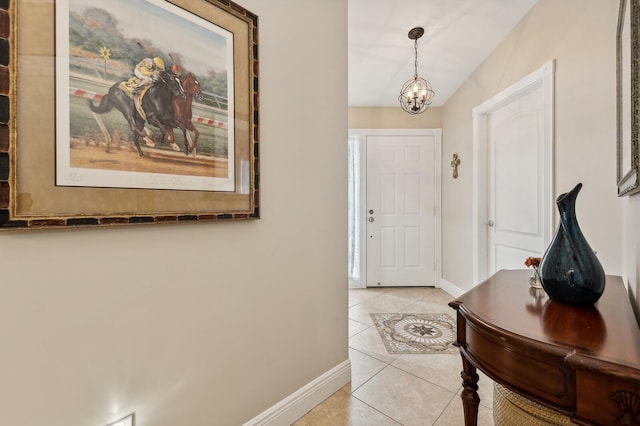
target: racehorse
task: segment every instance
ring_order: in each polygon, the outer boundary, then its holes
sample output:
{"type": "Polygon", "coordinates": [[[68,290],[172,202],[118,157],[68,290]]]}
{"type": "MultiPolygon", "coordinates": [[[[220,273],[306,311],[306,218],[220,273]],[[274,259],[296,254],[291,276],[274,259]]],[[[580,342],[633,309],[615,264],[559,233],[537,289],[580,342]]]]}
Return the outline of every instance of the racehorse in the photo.
{"type": "MultiPolygon", "coordinates": [[[[162,133],[162,138],[165,143],[174,144],[175,137],[172,129],[177,127],[185,131],[184,126],[176,121],[173,101],[174,97],[186,98],[180,79],[175,73],[163,69],[158,75],[158,81],[153,84],[142,98],[141,105],[144,117],[137,110],[133,100],[120,86],[122,82],[117,83],[110,87],[109,91],[102,97],[99,104],[95,105],[92,100],[87,99],[89,107],[95,113],[104,114],[115,108],[120,111],[129,124],[133,135],[133,140],[139,155],[144,156],[139,143],[141,137],[148,136],[144,131],[145,120],[159,128],[162,133]]],[[[189,154],[189,148],[185,141],[185,155],[189,154]]]]}
{"type": "Polygon", "coordinates": [[[192,104],[194,98],[198,100],[203,99],[202,91],[199,83],[192,73],[188,73],[182,80],[181,83],[186,95],[185,99],[175,97],[173,102],[175,111],[175,120],[183,125],[183,132],[185,139],[185,144],[188,142],[191,147],[191,152],[195,154],[197,143],[200,133],[195,127],[192,122],[192,104]],[[190,136],[187,130],[193,131],[195,135],[195,140],[192,142],[190,136]]]}

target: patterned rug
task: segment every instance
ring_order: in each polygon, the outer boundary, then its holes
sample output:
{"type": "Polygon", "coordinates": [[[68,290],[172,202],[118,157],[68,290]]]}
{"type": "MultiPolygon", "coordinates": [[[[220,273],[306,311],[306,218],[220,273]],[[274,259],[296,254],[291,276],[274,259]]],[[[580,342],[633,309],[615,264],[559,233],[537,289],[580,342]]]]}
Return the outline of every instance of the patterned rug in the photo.
{"type": "Polygon", "coordinates": [[[434,314],[412,313],[372,313],[370,314],[387,350],[391,354],[423,354],[446,353],[459,353],[459,349],[453,345],[456,339],[456,328],[454,319],[447,314],[442,313],[434,314]]]}

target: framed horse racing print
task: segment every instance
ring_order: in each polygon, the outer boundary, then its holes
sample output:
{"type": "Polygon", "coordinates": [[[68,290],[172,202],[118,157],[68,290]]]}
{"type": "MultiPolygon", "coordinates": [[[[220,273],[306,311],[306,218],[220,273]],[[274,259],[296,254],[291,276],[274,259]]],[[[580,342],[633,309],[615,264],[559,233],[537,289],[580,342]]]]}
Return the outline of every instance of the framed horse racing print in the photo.
{"type": "Polygon", "coordinates": [[[237,4],[226,0],[112,0],[100,3],[90,0],[16,0],[0,17],[9,22],[6,38],[9,48],[8,62],[4,65],[8,79],[5,99],[9,107],[4,132],[0,129],[0,203],[0,229],[23,229],[144,223],[164,223],[259,218],[258,131],[258,17],[237,4]]]}

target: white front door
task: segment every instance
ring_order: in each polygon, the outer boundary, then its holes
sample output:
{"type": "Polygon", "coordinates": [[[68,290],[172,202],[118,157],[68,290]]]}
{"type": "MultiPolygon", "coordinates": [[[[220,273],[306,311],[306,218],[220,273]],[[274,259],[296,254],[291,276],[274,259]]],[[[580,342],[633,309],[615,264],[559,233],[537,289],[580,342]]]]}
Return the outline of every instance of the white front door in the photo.
{"type": "Polygon", "coordinates": [[[366,268],[367,286],[434,286],[436,273],[436,147],[436,137],[432,135],[369,135],[366,139],[366,240],[366,268]]]}
{"type": "Polygon", "coordinates": [[[549,63],[474,109],[474,152],[475,156],[474,221],[474,285],[501,269],[525,269],[524,260],[530,256],[541,257],[551,240],[553,209],[551,174],[552,168],[552,131],[553,61],[549,63]]]}

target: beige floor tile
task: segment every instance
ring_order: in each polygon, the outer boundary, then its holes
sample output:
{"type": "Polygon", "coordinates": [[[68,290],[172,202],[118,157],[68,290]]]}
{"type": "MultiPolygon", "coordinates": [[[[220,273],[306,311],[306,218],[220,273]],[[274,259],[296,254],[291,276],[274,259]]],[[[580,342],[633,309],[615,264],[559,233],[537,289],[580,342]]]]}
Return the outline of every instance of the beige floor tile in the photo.
{"type": "Polygon", "coordinates": [[[461,389],[461,382],[460,373],[462,366],[461,357],[456,354],[431,354],[419,355],[410,354],[406,355],[402,355],[392,363],[393,366],[430,382],[446,389],[451,392],[456,393],[461,389]]]}
{"type": "Polygon", "coordinates": [[[456,298],[441,289],[431,289],[431,291],[424,295],[420,300],[426,302],[437,303],[447,307],[449,309],[453,309],[447,306],[452,301],[456,298]]]}
{"type": "Polygon", "coordinates": [[[396,422],[347,393],[339,390],[322,403],[293,424],[295,426],[402,426],[396,422]]]}
{"type": "Polygon", "coordinates": [[[356,305],[349,309],[349,318],[363,323],[373,325],[369,313],[394,313],[398,312],[415,302],[402,298],[397,298],[385,293],[356,305]]]}
{"type": "Polygon", "coordinates": [[[420,300],[428,296],[433,293],[433,288],[421,287],[400,287],[396,288],[389,288],[385,295],[396,298],[403,299],[410,301],[415,301],[420,300]]]}
{"type": "Polygon", "coordinates": [[[354,396],[405,426],[421,426],[433,424],[456,394],[445,390],[442,388],[389,365],[383,370],[354,392],[354,396]]]}
{"type": "Polygon", "coordinates": [[[362,304],[371,308],[371,313],[386,313],[397,312],[415,302],[415,300],[402,297],[396,297],[393,292],[387,292],[364,302],[362,304]]]}
{"type": "Polygon", "coordinates": [[[389,290],[386,288],[368,288],[364,289],[349,289],[349,301],[352,302],[361,303],[367,300],[369,300],[382,294],[383,294],[389,290]]]}
{"type": "MultiPolygon", "coordinates": [[[[462,401],[459,395],[455,395],[449,404],[439,417],[434,426],[457,426],[464,425],[464,414],[462,401]]],[[[494,425],[493,416],[493,411],[486,407],[480,404],[478,411],[478,426],[490,426],[494,425]]]]}
{"type": "Polygon", "coordinates": [[[478,390],[478,394],[480,398],[480,404],[490,409],[494,408],[493,407],[493,380],[477,369],[479,375],[478,390]]]}
{"type": "Polygon", "coordinates": [[[399,312],[406,313],[445,313],[449,315],[454,319],[456,318],[456,314],[454,310],[447,305],[436,301],[431,302],[431,301],[420,300],[420,301],[415,302],[405,308],[399,312]]]}
{"type": "Polygon", "coordinates": [[[348,319],[372,326],[374,325],[373,321],[370,316],[370,308],[363,303],[360,303],[348,309],[348,319]]]}
{"type": "Polygon", "coordinates": [[[349,319],[348,328],[349,337],[353,337],[353,336],[370,327],[372,326],[370,325],[364,324],[360,322],[349,319]]]}
{"type": "MultiPolygon", "coordinates": [[[[402,312],[409,313],[447,313],[455,318],[455,311],[447,305],[454,298],[439,288],[402,288],[349,289],[349,339],[352,381],[297,422],[295,426],[320,425],[332,426],[431,425],[437,421],[438,426],[463,424],[462,406],[459,395],[461,388],[460,370],[461,366],[460,356],[445,354],[411,355],[389,354],[369,314],[402,312]]],[[[480,425],[492,425],[492,410],[493,393],[492,382],[484,375],[479,373],[481,377],[479,382],[481,402],[479,420],[480,425]]]]}
{"type": "Polygon", "coordinates": [[[388,364],[391,363],[399,357],[399,354],[389,354],[376,328],[374,327],[370,327],[349,339],[349,347],[379,360],[388,364]]]}
{"type": "Polygon", "coordinates": [[[388,364],[356,350],[351,348],[349,350],[349,357],[351,364],[351,388],[350,392],[352,392],[358,388],[388,365],[388,364]]]}

